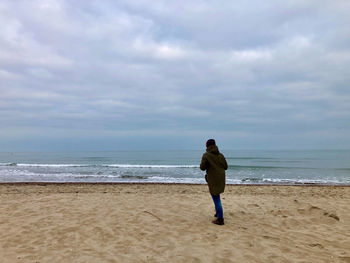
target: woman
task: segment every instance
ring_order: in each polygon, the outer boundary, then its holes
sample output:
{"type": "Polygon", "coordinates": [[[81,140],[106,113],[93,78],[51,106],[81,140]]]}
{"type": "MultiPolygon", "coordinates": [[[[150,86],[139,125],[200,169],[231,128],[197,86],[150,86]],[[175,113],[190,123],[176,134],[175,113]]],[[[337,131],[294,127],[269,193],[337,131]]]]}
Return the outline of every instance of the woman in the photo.
{"type": "Polygon", "coordinates": [[[224,192],[225,186],[225,171],[228,167],[226,160],[223,154],[220,153],[214,139],[209,139],[206,143],[206,152],[203,154],[200,166],[200,170],[206,170],[206,174],[205,178],[208,184],[209,191],[213,199],[216,211],[215,216],[218,218],[212,222],[215,224],[220,225],[224,225],[223,209],[220,198],[220,194],[224,192]]]}

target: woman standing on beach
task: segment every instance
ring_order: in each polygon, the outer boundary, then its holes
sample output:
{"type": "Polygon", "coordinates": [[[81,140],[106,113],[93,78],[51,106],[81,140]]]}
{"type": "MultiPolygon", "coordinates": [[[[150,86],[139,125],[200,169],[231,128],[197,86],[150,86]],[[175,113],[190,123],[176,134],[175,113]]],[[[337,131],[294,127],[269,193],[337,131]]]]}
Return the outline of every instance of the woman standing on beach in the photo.
{"type": "Polygon", "coordinates": [[[214,139],[209,139],[206,143],[206,152],[203,154],[200,166],[200,170],[206,171],[206,175],[205,178],[208,184],[209,191],[213,199],[216,211],[215,216],[218,218],[212,222],[215,224],[224,225],[223,210],[220,197],[220,194],[224,192],[225,186],[225,170],[227,170],[228,166],[224,155],[219,152],[218,148],[214,139]]]}

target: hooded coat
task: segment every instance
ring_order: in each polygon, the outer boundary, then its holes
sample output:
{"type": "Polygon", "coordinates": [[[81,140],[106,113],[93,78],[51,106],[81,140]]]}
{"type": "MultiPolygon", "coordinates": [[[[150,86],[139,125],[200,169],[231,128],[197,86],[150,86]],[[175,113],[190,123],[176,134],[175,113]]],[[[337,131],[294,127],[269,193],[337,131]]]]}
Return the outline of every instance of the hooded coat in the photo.
{"type": "Polygon", "coordinates": [[[209,188],[209,192],[213,195],[218,195],[224,192],[225,186],[225,171],[228,167],[226,160],[223,154],[220,153],[216,145],[211,145],[207,147],[205,154],[203,154],[200,166],[200,169],[204,171],[206,170],[206,179],[209,188]]]}

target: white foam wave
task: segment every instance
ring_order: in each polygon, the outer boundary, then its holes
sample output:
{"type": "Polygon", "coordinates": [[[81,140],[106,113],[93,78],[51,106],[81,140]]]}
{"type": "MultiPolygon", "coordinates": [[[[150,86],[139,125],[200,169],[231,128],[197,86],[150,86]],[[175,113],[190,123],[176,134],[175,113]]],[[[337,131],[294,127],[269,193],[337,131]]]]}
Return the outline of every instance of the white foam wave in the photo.
{"type": "Polygon", "coordinates": [[[199,165],[150,165],[146,164],[142,165],[138,164],[135,165],[131,164],[113,164],[109,165],[105,165],[108,167],[123,168],[199,168],[199,165]]]}
{"type": "MultiPolygon", "coordinates": [[[[34,172],[29,169],[12,167],[4,167],[0,169],[0,182],[98,182],[124,182],[169,183],[206,184],[203,175],[194,175],[190,173],[181,174],[176,171],[174,177],[169,174],[161,172],[165,176],[155,175],[157,173],[146,174],[142,172],[136,172],[129,175],[125,175],[124,171],[111,171],[103,173],[99,171],[95,173],[85,173],[67,172],[51,173],[34,172]]],[[[330,178],[316,179],[306,178],[302,179],[290,178],[243,178],[227,177],[226,184],[242,184],[246,185],[253,184],[285,184],[289,185],[304,184],[335,184],[350,185],[350,178],[330,178]]]]}
{"type": "Polygon", "coordinates": [[[264,184],[275,184],[273,183],[280,184],[345,184],[343,183],[347,184],[350,183],[350,181],[346,181],[329,179],[284,179],[274,178],[268,179],[266,178],[260,181],[264,184]]]}
{"type": "Polygon", "coordinates": [[[19,163],[15,166],[24,167],[83,167],[88,165],[67,164],[31,164],[19,163]]]}
{"type": "Polygon", "coordinates": [[[199,165],[164,165],[142,164],[51,164],[21,163],[0,163],[0,166],[8,166],[29,167],[49,167],[53,168],[68,167],[102,167],[121,168],[199,168],[199,165]]]}
{"type": "Polygon", "coordinates": [[[200,184],[204,184],[206,183],[204,178],[189,178],[183,177],[181,178],[167,177],[153,176],[148,178],[148,182],[154,182],[173,183],[179,183],[200,184]]]}

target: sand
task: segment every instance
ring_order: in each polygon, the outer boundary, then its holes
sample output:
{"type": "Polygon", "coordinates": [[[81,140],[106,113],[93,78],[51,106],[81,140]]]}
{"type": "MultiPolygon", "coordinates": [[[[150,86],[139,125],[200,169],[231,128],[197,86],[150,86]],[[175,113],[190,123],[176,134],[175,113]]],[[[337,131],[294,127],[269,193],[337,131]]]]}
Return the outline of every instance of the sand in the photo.
{"type": "Polygon", "coordinates": [[[225,220],[225,226],[212,225],[214,210],[212,200],[205,185],[128,184],[0,184],[0,262],[186,262],[350,262],[350,187],[320,186],[228,186],[222,197],[225,220]]]}

